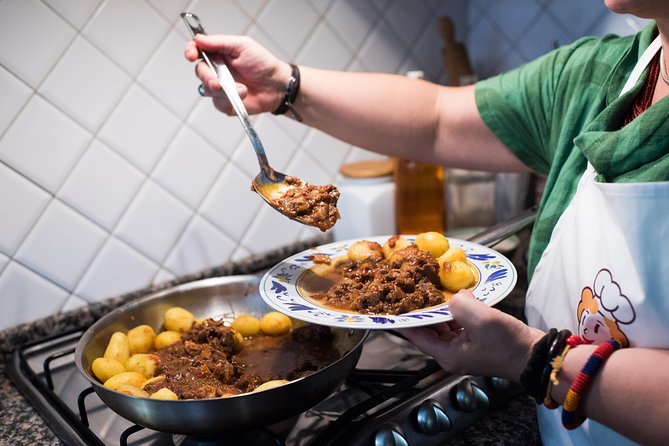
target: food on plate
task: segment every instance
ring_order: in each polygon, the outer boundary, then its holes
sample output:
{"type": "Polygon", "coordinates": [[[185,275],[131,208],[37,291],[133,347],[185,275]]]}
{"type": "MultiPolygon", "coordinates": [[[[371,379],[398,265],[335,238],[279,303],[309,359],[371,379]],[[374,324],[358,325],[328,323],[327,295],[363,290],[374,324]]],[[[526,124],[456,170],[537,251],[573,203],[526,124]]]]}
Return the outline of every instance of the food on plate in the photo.
{"type": "Polygon", "coordinates": [[[285,180],[289,187],[285,189],[281,195],[276,198],[271,199],[271,204],[287,216],[304,224],[316,227],[322,231],[332,228],[340,217],[339,211],[336,207],[340,194],[337,188],[331,184],[321,186],[308,184],[296,177],[287,176],[285,180]]]}
{"type": "MultiPolygon", "coordinates": [[[[330,328],[308,324],[295,326],[289,317],[274,311],[265,314],[258,318],[250,314],[239,315],[230,322],[210,318],[198,321],[193,318],[191,328],[182,333],[173,329],[183,327],[186,319],[180,316],[191,312],[179,307],[172,307],[166,311],[163,326],[173,328],[158,333],[148,351],[130,355],[123,364],[115,358],[103,356],[94,360],[91,366],[93,374],[106,388],[137,397],[165,400],[214,398],[270,389],[315,372],[337,360],[341,355],[333,343],[334,335],[330,328]],[[176,315],[179,322],[175,325],[166,321],[176,315]]],[[[105,351],[116,357],[133,333],[149,333],[142,324],[130,329],[127,333],[113,332],[105,351]]]]}
{"type": "Polygon", "coordinates": [[[475,283],[475,277],[472,270],[465,262],[459,261],[454,261],[450,262],[446,261],[440,266],[439,273],[439,278],[443,287],[448,290],[458,290],[467,288],[475,283]]]}
{"type": "Polygon", "coordinates": [[[393,252],[408,247],[412,243],[407,239],[400,235],[394,235],[389,238],[383,245],[383,253],[385,258],[389,258],[393,252]]]}
{"type": "Polygon", "coordinates": [[[428,251],[433,257],[437,258],[447,251],[450,247],[448,240],[442,233],[434,231],[430,231],[428,232],[424,232],[417,235],[414,242],[420,250],[428,251]]]}
{"type": "Polygon", "coordinates": [[[334,260],[332,266],[315,265],[311,274],[306,274],[302,288],[310,298],[322,304],[342,310],[366,314],[397,315],[445,303],[454,292],[471,287],[476,284],[477,274],[467,260],[465,252],[459,247],[451,247],[447,238],[438,233],[422,233],[417,235],[414,242],[400,235],[391,236],[382,246],[376,242],[364,240],[350,244],[345,257],[334,260]]]}
{"type": "Polygon", "coordinates": [[[437,260],[440,266],[447,262],[459,261],[463,262],[467,262],[466,254],[462,248],[454,246],[448,248],[445,252],[438,257],[437,260]]]}
{"type": "Polygon", "coordinates": [[[384,251],[381,245],[376,242],[364,240],[362,240],[353,243],[347,250],[347,255],[350,260],[355,261],[361,261],[371,257],[377,259],[382,259],[384,256],[384,251]]]}

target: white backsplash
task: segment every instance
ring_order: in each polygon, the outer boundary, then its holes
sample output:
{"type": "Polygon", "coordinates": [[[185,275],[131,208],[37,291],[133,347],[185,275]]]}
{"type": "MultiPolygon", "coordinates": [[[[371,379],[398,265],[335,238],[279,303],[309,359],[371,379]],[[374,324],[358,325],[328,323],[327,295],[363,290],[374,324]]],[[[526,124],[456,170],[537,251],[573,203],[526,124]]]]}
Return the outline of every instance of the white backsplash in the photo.
{"type": "MultiPolygon", "coordinates": [[[[0,306],[0,329],[67,310],[175,277],[313,237],[318,231],[290,221],[262,203],[250,189],[250,180],[258,171],[256,158],[237,119],[219,114],[207,99],[199,98],[192,66],[182,57],[187,34],[178,14],[186,9],[199,15],[208,33],[241,33],[251,35],[284,59],[325,68],[404,73],[409,70],[423,70],[430,81],[446,82],[440,51],[443,45],[435,26],[437,16],[449,15],[455,19],[458,38],[468,45],[473,66],[480,79],[515,66],[584,34],[631,33],[644,23],[607,12],[601,1],[563,0],[368,0],[0,0],[0,306]]],[[[336,182],[341,163],[377,156],[282,117],[264,115],[254,119],[273,166],[313,183],[336,182]]]]}

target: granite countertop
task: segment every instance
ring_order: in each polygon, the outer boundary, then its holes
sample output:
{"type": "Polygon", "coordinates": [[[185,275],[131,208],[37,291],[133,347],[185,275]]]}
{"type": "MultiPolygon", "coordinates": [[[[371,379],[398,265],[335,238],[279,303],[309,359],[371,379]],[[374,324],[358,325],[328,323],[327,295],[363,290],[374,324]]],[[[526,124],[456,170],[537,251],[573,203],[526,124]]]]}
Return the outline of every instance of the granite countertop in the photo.
{"type": "MultiPolygon", "coordinates": [[[[0,445],[9,444],[14,446],[51,445],[62,444],[59,439],[9,379],[6,371],[8,360],[19,345],[49,335],[84,325],[89,325],[108,312],[136,298],[183,283],[211,277],[257,273],[272,266],[289,255],[331,240],[324,237],[302,242],[260,255],[256,255],[239,262],[229,262],[217,267],[116,297],[75,310],[11,328],[0,332],[0,445]]],[[[539,443],[536,424],[535,407],[533,401],[523,395],[511,401],[507,406],[493,412],[488,416],[463,431],[447,444],[460,445],[514,444],[519,445],[535,445],[539,443]]],[[[523,292],[516,297],[505,299],[503,310],[515,315],[522,315],[522,302],[518,302],[523,292]]],[[[525,277],[524,272],[519,268],[519,277],[525,277]]]]}

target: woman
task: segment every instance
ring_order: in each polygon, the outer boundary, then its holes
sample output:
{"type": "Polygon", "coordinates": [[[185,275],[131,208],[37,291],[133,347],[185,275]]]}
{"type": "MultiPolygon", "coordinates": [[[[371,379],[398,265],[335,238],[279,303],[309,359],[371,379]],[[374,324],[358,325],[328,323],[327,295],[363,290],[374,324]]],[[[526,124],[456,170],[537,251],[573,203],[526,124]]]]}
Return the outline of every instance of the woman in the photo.
{"type": "MultiPolygon", "coordinates": [[[[199,49],[224,58],[238,83],[238,89],[250,113],[284,113],[352,144],[399,158],[412,158],[453,167],[501,171],[536,171],[547,175],[547,182],[532,237],[529,255],[530,285],[525,308],[529,326],[473,299],[465,290],[453,296],[450,306],[455,322],[407,330],[402,333],[449,372],[496,376],[522,382],[538,403],[539,427],[544,444],[660,444],[669,434],[669,391],[665,385],[669,363],[669,297],[665,275],[669,267],[662,250],[669,236],[669,119],[669,82],[662,50],[669,51],[669,2],[648,0],[606,0],[610,10],[655,20],[636,36],[582,39],[517,69],[469,87],[446,87],[393,75],[337,72],[302,67],[297,71],[245,36],[198,36],[186,46],[186,59],[196,62],[199,49]],[[299,92],[294,88],[299,73],[299,92]]],[[[233,114],[229,102],[204,62],[195,68],[207,94],[222,113],[233,114]]]]}

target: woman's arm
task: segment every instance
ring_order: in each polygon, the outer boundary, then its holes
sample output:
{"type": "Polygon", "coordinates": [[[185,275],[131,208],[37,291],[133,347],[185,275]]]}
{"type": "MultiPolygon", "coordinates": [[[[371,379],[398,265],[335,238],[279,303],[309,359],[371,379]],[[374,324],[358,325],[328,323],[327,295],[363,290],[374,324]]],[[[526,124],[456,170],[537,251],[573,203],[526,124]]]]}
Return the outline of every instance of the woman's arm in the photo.
{"type": "MultiPolygon", "coordinates": [[[[434,357],[444,369],[453,373],[500,377],[518,382],[528,360],[533,346],[543,335],[541,331],[523,324],[520,320],[484,304],[475,299],[470,291],[464,291],[452,296],[449,306],[456,322],[412,329],[404,329],[400,332],[425,353],[434,357]]],[[[665,444],[669,434],[669,389],[666,385],[669,367],[669,351],[643,348],[628,348],[619,350],[612,354],[595,377],[579,405],[579,412],[642,444],[665,444]]],[[[558,375],[559,385],[552,387],[551,395],[556,402],[563,403],[569,387],[597,346],[581,345],[569,351],[558,375]]]]}
{"type": "MultiPolygon", "coordinates": [[[[527,169],[489,129],[482,120],[475,103],[474,86],[460,87],[446,87],[424,81],[391,74],[338,72],[305,67],[301,67],[301,89],[294,107],[307,125],[314,127],[351,144],[391,156],[416,159],[454,167],[496,171],[526,171],[527,169]]],[[[281,101],[291,72],[290,65],[279,60],[250,38],[241,36],[198,36],[186,46],[186,57],[193,62],[198,59],[198,48],[226,62],[238,83],[238,89],[250,113],[274,111],[281,101]]],[[[206,64],[200,62],[195,70],[218,109],[228,114],[234,114],[225,95],[206,64]]]]}

